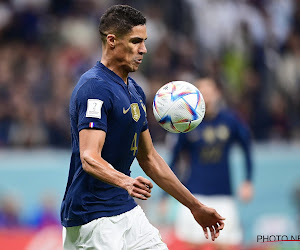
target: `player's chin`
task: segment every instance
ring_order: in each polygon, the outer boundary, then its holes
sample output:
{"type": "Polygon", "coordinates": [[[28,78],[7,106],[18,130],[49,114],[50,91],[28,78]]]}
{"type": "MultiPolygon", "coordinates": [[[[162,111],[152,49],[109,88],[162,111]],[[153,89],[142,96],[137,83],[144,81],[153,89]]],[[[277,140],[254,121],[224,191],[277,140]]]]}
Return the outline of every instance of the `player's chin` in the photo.
{"type": "Polygon", "coordinates": [[[132,64],[130,68],[130,71],[133,72],[137,71],[139,67],[140,64],[132,64]]]}

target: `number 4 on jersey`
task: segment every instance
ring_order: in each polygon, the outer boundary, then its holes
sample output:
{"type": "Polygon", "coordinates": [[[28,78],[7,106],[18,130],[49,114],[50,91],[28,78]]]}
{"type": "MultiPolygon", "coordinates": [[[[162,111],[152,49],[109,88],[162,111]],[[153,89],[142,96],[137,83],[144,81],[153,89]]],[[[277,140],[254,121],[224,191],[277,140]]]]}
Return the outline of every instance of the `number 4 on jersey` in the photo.
{"type": "Polygon", "coordinates": [[[137,148],[137,133],[135,133],[134,136],[133,141],[132,141],[130,150],[133,151],[133,156],[137,155],[136,154],[137,148]]]}

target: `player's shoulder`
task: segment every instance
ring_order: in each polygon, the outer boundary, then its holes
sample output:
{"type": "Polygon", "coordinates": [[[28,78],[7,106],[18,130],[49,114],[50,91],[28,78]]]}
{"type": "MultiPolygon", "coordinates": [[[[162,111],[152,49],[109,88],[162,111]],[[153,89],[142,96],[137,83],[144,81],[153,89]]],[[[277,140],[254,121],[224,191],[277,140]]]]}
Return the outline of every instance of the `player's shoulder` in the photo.
{"type": "Polygon", "coordinates": [[[78,82],[79,86],[81,82],[82,86],[84,84],[97,84],[103,87],[111,85],[108,80],[102,72],[100,71],[95,67],[92,68],[84,73],[80,78],[78,82]]]}
{"type": "Polygon", "coordinates": [[[220,112],[220,117],[221,115],[222,119],[229,121],[228,122],[236,124],[236,123],[243,124],[244,122],[239,113],[236,111],[232,109],[228,108],[223,108],[220,112]]]}
{"type": "Polygon", "coordinates": [[[100,91],[103,89],[112,89],[112,87],[110,83],[108,82],[106,78],[105,78],[98,72],[93,68],[91,68],[91,69],[84,73],[80,78],[74,90],[81,91],[82,91],[85,89],[90,89],[93,91],[100,91]]]}
{"type": "Polygon", "coordinates": [[[113,94],[113,90],[110,84],[105,80],[92,72],[87,71],[87,72],[82,75],[79,80],[73,91],[71,98],[71,103],[76,102],[74,103],[80,102],[87,99],[99,99],[101,96],[101,99],[109,100],[111,99],[113,94]]]}
{"type": "Polygon", "coordinates": [[[233,110],[226,107],[225,107],[221,109],[219,113],[220,115],[221,116],[225,118],[232,119],[234,119],[236,116],[236,114],[233,110]]]}

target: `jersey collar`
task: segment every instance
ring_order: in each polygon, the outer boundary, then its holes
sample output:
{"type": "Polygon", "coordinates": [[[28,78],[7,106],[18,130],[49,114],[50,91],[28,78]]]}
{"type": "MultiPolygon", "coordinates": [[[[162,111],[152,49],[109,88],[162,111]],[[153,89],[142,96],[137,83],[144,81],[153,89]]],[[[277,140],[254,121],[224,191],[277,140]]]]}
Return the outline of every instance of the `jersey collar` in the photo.
{"type": "MultiPolygon", "coordinates": [[[[106,75],[114,81],[123,86],[127,87],[127,83],[126,85],[122,78],[118,76],[115,72],[112,71],[104,65],[99,61],[97,61],[96,66],[101,69],[105,74],[106,72],[106,75]]],[[[128,79],[128,84],[130,80],[129,81],[129,76],[128,79]]]]}

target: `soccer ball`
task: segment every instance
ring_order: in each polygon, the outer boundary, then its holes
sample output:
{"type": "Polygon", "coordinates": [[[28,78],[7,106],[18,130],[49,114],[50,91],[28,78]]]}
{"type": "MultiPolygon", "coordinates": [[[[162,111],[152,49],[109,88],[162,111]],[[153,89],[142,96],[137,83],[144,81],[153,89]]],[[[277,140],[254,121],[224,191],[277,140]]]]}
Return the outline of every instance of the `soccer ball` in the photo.
{"type": "Polygon", "coordinates": [[[200,123],[203,119],[205,112],[205,103],[202,95],[196,87],[190,83],[183,81],[173,81],[166,84],[159,89],[156,94],[153,101],[153,112],[156,119],[159,124],[165,129],[170,132],[175,133],[185,133],[190,131],[196,128],[200,123]]]}

